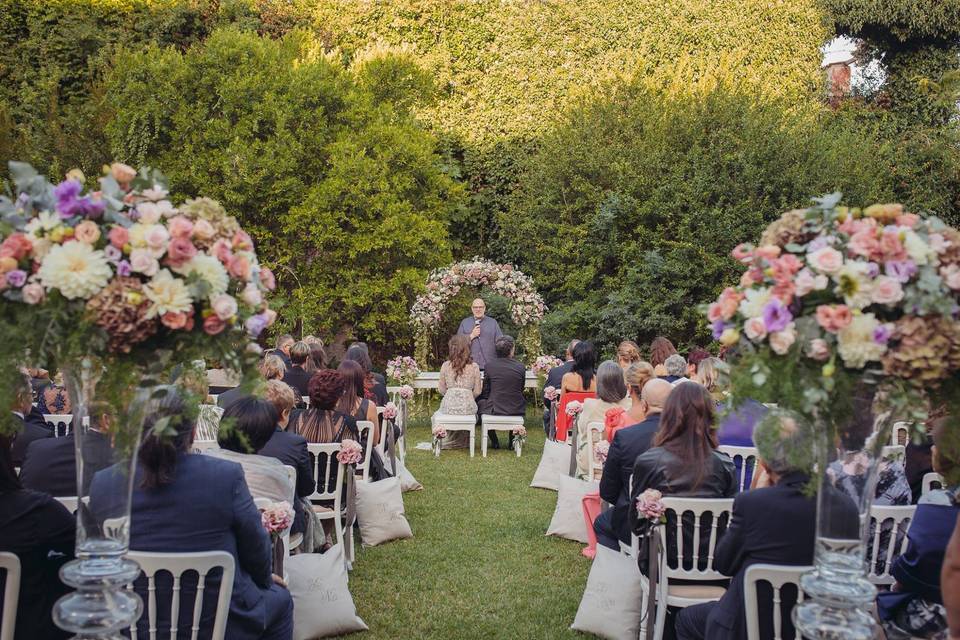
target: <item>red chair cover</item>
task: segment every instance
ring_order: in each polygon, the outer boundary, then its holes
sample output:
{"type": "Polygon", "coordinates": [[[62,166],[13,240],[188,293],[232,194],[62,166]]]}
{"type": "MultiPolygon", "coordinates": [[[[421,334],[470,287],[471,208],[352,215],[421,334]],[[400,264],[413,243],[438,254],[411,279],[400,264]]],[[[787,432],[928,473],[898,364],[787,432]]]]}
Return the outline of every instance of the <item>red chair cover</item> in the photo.
{"type": "Polygon", "coordinates": [[[561,441],[565,441],[567,437],[567,432],[572,421],[569,415],[567,415],[565,410],[568,403],[575,400],[582,403],[585,399],[597,397],[595,392],[565,392],[560,396],[556,421],[556,440],[561,441]]]}

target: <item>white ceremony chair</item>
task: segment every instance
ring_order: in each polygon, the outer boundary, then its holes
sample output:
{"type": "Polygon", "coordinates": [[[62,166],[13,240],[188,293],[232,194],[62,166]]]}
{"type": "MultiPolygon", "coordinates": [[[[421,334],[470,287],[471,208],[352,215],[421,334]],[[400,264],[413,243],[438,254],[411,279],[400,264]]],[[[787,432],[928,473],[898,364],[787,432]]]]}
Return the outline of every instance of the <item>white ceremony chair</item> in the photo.
{"type": "Polygon", "coordinates": [[[46,424],[52,428],[54,433],[55,437],[59,437],[71,434],[73,417],[72,414],[44,414],[43,416],[46,424]]]}
{"type": "Polygon", "coordinates": [[[192,444],[192,452],[196,454],[201,454],[209,450],[215,450],[220,448],[217,440],[195,440],[192,444]]]}
{"type": "MultiPolygon", "coordinates": [[[[706,584],[670,584],[670,580],[688,580],[700,582],[729,580],[729,578],[714,569],[714,553],[720,534],[718,530],[721,519],[725,519],[728,525],[734,499],[705,499],[664,497],[662,501],[667,513],[672,512],[677,516],[673,525],[677,548],[676,568],[670,568],[667,550],[668,537],[667,530],[671,523],[658,525],[662,547],[660,553],[658,584],[652,586],[656,589],[656,614],[654,635],[655,640],[661,640],[665,631],[667,607],[683,608],[720,599],[726,591],[724,587],[706,584]],[[699,568],[702,560],[700,545],[701,539],[701,523],[706,516],[712,516],[704,569],[699,568]],[[684,542],[682,516],[688,512],[694,517],[691,548],[686,548],[684,542]],[[684,569],[684,560],[692,560],[691,569],[684,569]]],[[[652,587],[647,583],[645,590],[652,587]]]]}
{"type": "MultiPolygon", "coordinates": [[[[147,596],[144,600],[144,611],[141,617],[147,616],[149,640],[156,640],[157,602],[156,575],[161,572],[169,572],[173,579],[170,606],[171,637],[177,637],[176,631],[180,617],[180,601],[181,579],[185,573],[198,573],[197,589],[193,604],[191,632],[191,640],[197,640],[207,573],[216,568],[223,568],[211,640],[223,640],[225,632],[234,579],[235,565],[233,556],[223,551],[213,551],[190,553],[162,553],[142,552],[130,550],[127,557],[139,564],[142,573],[147,579],[147,596]]],[[[131,640],[139,640],[135,622],[130,628],[131,640]]],[[[128,589],[133,589],[133,585],[128,585],[128,589]]]]}
{"type": "Polygon", "coordinates": [[[741,460],[738,475],[738,491],[742,492],[750,489],[750,483],[747,478],[752,479],[754,473],[759,459],[756,447],[752,447],[720,445],[717,450],[728,455],[735,463],[739,457],[741,460]]]}
{"type": "Polygon", "coordinates": [[[916,505],[894,506],[879,506],[875,505],[870,508],[870,538],[867,545],[867,578],[876,585],[892,585],[896,579],[889,574],[893,561],[907,548],[907,532],[916,509],[916,505]],[[881,540],[885,522],[892,522],[892,526],[887,529],[887,540],[881,540]],[[882,560],[881,569],[878,572],[878,560],[882,560]]]}
{"type": "Polygon", "coordinates": [[[487,457],[488,443],[488,435],[489,431],[499,430],[506,431],[510,434],[514,428],[524,426],[524,416],[499,416],[484,414],[481,417],[481,453],[483,458],[487,457]]]}
{"type": "Polygon", "coordinates": [[[18,556],[9,552],[0,552],[0,570],[4,570],[5,576],[4,601],[3,600],[2,618],[0,618],[0,640],[14,640],[14,633],[16,624],[21,576],[21,566],[18,556]]]}
{"type": "Polygon", "coordinates": [[[905,446],[910,443],[911,422],[895,422],[891,431],[891,440],[890,445],[900,445],[905,446]]]}
{"type": "Polygon", "coordinates": [[[772,590],[772,602],[763,602],[762,610],[770,609],[772,603],[773,628],[773,640],[782,640],[783,620],[790,618],[794,604],[803,602],[805,596],[799,586],[800,576],[812,570],[813,566],[791,566],[767,564],[757,564],[748,568],[744,577],[744,593],[747,628],[747,640],[761,640],[768,636],[761,636],[759,613],[761,609],[758,590],[760,583],[768,583],[772,590]],[[786,611],[784,611],[783,588],[789,585],[796,589],[796,598],[786,611]]]}
{"type": "Polygon", "coordinates": [[[360,443],[364,448],[364,453],[363,460],[356,465],[357,474],[362,476],[362,481],[367,482],[370,478],[370,462],[374,445],[374,423],[369,421],[357,421],[357,425],[360,439],[360,443]]]}
{"type": "Polygon", "coordinates": [[[349,563],[353,561],[353,537],[352,532],[353,522],[346,523],[348,538],[345,534],[342,511],[343,507],[342,497],[344,482],[344,466],[337,463],[335,477],[333,474],[331,461],[334,461],[341,447],[340,443],[307,443],[308,451],[313,458],[314,482],[314,491],[308,498],[312,504],[316,519],[333,521],[338,544],[344,545],[349,563]],[[333,507],[327,507],[316,503],[321,501],[333,503],[333,507]],[[325,461],[321,475],[321,460],[325,461]]]}
{"type": "Polygon", "coordinates": [[[587,478],[591,480],[598,479],[602,472],[603,468],[603,464],[596,459],[595,450],[595,444],[601,440],[604,440],[605,427],[603,422],[598,421],[594,421],[587,424],[588,440],[587,446],[588,448],[588,473],[587,478]],[[595,440],[594,435],[599,434],[599,438],[595,440]]]}
{"type": "Polygon", "coordinates": [[[70,513],[76,513],[78,506],[79,501],[77,496],[71,496],[69,497],[56,497],[55,499],[65,506],[70,513]]]}
{"type": "Polygon", "coordinates": [[[944,479],[942,475],[936,472],[927,472],[922,479],[922,496],[933,490],[943,488],[944,484],[944,479]]]}
{"type": "MultiPolygon", "coordinates": [[[[431,416],[431,429],[440,426],[444,427],[448,433],[454,431],[467,431],[469,434],[469,450],[471,459],[475,455],[476,419],[476,415],[452,415],[442,414],[438,411],[431,416]]],[[[482,445],[485,452],[486,447],[482,445]]]]}
{"type": "Polygon", "coordinates": [[[303,396],[301,396],[301,400],[305,407],[309,409],[310,403],[310,397],[307,395],[303,396]]]}

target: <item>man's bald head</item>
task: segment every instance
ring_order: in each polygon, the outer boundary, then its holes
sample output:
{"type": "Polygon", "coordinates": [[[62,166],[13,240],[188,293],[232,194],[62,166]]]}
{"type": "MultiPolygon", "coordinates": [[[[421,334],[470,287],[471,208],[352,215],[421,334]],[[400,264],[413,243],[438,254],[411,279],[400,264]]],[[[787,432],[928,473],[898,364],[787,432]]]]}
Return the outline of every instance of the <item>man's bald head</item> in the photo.
{"type": "Polygon", "coordinates": [[[658,378],[647,381],[641,392],[641,398],[648,406],[648,413],[652,413],[661,412],[664,406],[666,401],[672,390],[673,386],[668,382],[658,378]]]}

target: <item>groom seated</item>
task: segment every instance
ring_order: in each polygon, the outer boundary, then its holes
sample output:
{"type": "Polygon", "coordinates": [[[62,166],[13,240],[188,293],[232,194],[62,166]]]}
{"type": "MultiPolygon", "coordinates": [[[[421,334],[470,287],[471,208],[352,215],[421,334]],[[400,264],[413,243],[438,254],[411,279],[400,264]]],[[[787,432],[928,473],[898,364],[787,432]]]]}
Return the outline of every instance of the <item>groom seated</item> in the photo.
{"type": "MultiPolygon", "coordinates": [[[[523,393],[526,375],[526,370],[523,364],[513,358],[515,345],[514,339],[506,334],[496,338],[495,345],[496,358],[486,363],[481,394],[477,400],[479,414],[503,416],[525,416],[526,400],[523,393]]],[[[498,450],[499,441],[495,431],[491,431],[489,435],[492,447],[498,450]]]]}

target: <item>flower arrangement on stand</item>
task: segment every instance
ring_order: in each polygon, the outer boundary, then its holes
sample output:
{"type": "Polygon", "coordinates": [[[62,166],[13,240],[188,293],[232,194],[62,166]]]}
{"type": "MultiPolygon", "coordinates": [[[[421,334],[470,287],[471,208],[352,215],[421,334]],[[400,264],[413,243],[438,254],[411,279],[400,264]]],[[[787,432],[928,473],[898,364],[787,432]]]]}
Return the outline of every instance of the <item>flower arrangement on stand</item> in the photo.
{"type": "MultiPolygon", "coordinates": [[[[0,388],[7,394],[2,400],[10,407],[21,365],[39,363],[61,371],[72,403],[76,453],[81,462],[89,449],[85,444],[90,427],[83,425],[95,400],[113,413],[109,434],[113,458],[131,478],[145,414],[166,389],[161,384],[175,367],[206,359],[217,360],[240,375],[244,384],[253,384],[260,349],[251,341],[277,318],[264,299],[276,284],[271,270],[260,265],[251,238],[216,201],[200,197],[175,205],[168,196],[166,179],[157,171],[114,163],[99,181],[99,190],[84,192],[85,177],[76,170],[54,186],[27,164],[12,162],[9,166],[16,198],[0,197],[0,388]]],[[[78,513],[76,560],[63,567],[62,578],[77,590],[61,599],[54,608],[54,621],[62,628],[85,637],[111,635],[139,615],[140,605],[137,595],[122,588],[140,569],[124,558],[129,542],[129,525],[102,529],[94,516],[97,504],[78,513]]],[[[129,488],[117,497],[118,517],[129,519],[129,488]]],[[[169,420],[158,420],[152,429],[159,437],[169,433],[169,420]]],[[[89,498],[88,481],[81,480],[76,493],[81,500],[89,498]]],[[[8,433],[14,423],[5,414],[0,421],[0,432],[8,433]]]]}
{"type": "Polygon", "coordinates": [[[448,303],[465,287],[487,287],[494,293],[508,298],[511,302],[511,317],[520,329],[518,343],[529,357],[540,351],[540,336],[536,328],[547,309],[543,299],[536,290],[531,279],[510,264],[500,264],[477,257],[471,260],[459,262],[431,273],[425,286],[426,292],[416,298],[410,312],[410,321],[415,333],[415,358],[422,363],[428,363],[430,356],[430,335],[440,323],[448,303]]]}
{"type": "MultiPolygon", "coordinates": [[[[873,412],[879,417],[876,436],[855,444],[845,437],[840,458],[857,453],[872,461],[865,473],[868,488],[894,420],[915,419],[928,398],[934,405],[947,405],[953,421],[960,419],[959,373],[960,365],[960,233],[933,216],[925,217],[905,211],[900,204],[882,204],[860,209],[841,206],[839,193],[819,199],[811,209],[789,211],[767,228],[758,246],[740,244],[731,255],[746,268],[738,286],[726,288],[706,311],[716,339],[737,352],[732,376],[734,404],[749,398],[774,400],[784,411],[773,416],[806,431],[815,446],[815,460],[809,451],[791,451],[799,468],[817,469],[817,486],[832,482],[826,470],[839,434],[851,435],[850,422],[873,412]]],[[[866,608],[874,601],[875,589],[863,576],[864,547],[855,539],[840,552],[830,548],[842,523],[833,522],[820,490],[815,572],[805,575],[801,584],[811,598],[796,609],[797,625],[806,637],[821,638],[826,627],[847,629],[851,637],[870,637],[874,623],[866,608]]],[[[862,522],[874,496],[869,492],[858,499],[862,522]]],[[[951,424],[951,437],[960,437],[960,429],[951,424]]]]}
{"type": "Polygon", "coordinates": [[[536,357],[531,367],[533,371],[538,377],[542,386],[550,370],[562,364],[561,360],[555,356],[551,355],[541,355],[536,357]]]}
{"type": "Polygon", "coordinates": [[[513,444],[517,457],[521,457],[522,448],[525,444],[527,439],[527,432],[525,426],[519,426],[512,429],[513,439],[513,444]]]}
{"type": "Polygon", "coordinates": [[[294,510],[288,502],[281,501],[271,503],[261,510],[261,520],[264,527],[270,536],[273,550],[273,573],[281,577],[285,576],[283,565],[287,551],[283,542],[283,537],[293,524],[294,516],[294,510]]]}
{"type": "Polygon", "coordinates": [[[432,428],[432,435],[433,439],[432,441],[435,457],[439,457],[442,444],[442,442],[447,436],[447,430],[442,426],[437,425],[432,428]]]}
{"type": "Polygon", "coordinates": [[[552,386],[546,386],[543,391],[543,397],[547,400],[552,402],[556,401],[560,397],[560,392],[555,387],[551,385],[552,386]]]}
{"type": "Polygon", "coordinates": [[[412,385],[421,372],[417,360],[409,356],[397,356],[386,363],[386,374],[388,379],[396,384],[407,386],[412,385]]]}

